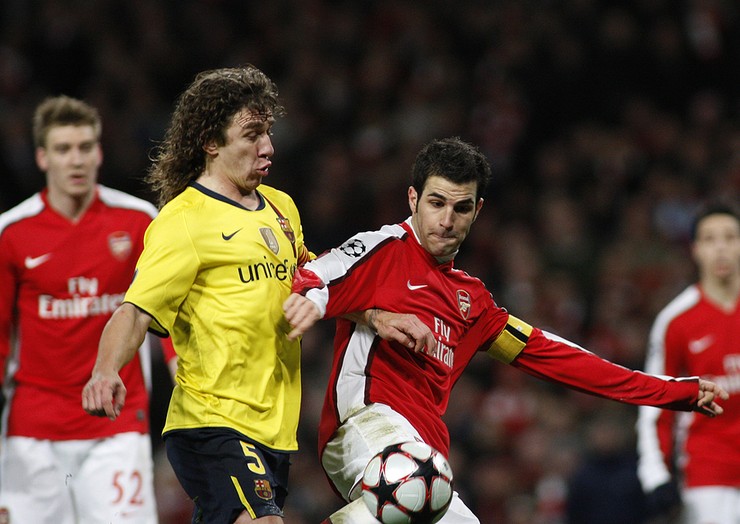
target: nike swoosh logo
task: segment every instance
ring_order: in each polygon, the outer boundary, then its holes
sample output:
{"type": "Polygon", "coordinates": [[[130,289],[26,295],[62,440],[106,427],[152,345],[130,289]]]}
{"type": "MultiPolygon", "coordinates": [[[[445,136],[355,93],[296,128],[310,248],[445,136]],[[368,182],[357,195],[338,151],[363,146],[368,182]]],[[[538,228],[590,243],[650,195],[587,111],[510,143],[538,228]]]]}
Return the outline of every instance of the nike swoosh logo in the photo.
{"type": "Polygon", "coordinates": [[[688,346],[690,353],[697,354],[702,352],[712,345],[714,341],[714,336],[710,334],[701,338],[689,341],[688,346]]]}
{"type": "Polygon", "coordinates": [[[426,287],[428,286],[424,284],[420,285],[415,285],[411,284],[410,280],[408,281],[407,282],[407,286],[409,290],[416,290],[421,289],[426,287]]]}
{"type": "Polygon", "coordinates": [[[49,253],[36,257],[26,257],[24,262],[26,269],[33,269],[43,264],[51,257],[51,253],[49,253]]]}
{"type": "Polygon", "coordinates": [[[228,235],[227,235],[222,232],[222,238],[227,241],[229,240],[235,235],[243,229],[244,228],[241,228],[239,229],[228,235]]]}

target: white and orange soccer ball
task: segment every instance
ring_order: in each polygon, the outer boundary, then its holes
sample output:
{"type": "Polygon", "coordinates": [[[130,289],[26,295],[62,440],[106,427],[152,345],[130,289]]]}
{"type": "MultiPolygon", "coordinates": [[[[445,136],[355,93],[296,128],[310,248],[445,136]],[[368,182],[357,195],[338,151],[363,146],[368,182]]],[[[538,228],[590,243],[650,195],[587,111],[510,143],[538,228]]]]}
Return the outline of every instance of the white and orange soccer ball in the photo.
{"type": "Polygon", "coordinates": [[[448,462],[437,450],[424,443],[411,441],[388,446],[369,461],[364,471],[362,482],[362,497],[369,510],[382,524],[407,524],[434,523],[441,519],[449,507],[453,492],[453,474],[448,462]]]}

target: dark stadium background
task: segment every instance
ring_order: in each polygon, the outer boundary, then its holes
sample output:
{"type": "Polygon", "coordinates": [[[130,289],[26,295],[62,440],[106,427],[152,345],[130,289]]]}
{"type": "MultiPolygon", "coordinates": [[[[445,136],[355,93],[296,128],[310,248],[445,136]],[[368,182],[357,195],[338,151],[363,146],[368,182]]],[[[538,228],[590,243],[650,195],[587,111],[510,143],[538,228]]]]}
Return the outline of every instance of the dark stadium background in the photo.
{"type": "MultiPolygon", "coordinates": [[[[160,139],[176,96],[200,70],[251,62],[277,81],[289,115],[275,127],[276,157],[267,183],[290,192],[302,212],[307,242],[318,253],[354,232],[405,219],[410,165],[421,144],[433,137],[458,135],[479,145],[493,164],[495,179],[480,217],[455,265],[480,277],[493,289],[497,301],[517,316],[580,343],[607,358],[636,369],[642,365],[647,331],[655,313],[694,277],[686,247],[690,214],[705,197],[737,198],[740,193],[740,3],[718,0],[597,1],[593,0],[269,1],[219,0],[4,0],[0,6],[0,212],[40,189],[43,181],[34,164],[29,119],[42,97],[63,93],[86,99],[102,111],[105,161],[100,182],[151,199],[142,181],[151,148],[160,139]]],[[[453,436],[452,463],[459,491],[485,524],[644,523],[634,471],[634,409],[544,384],[483,358],[477,359],[457,386],[447,417],[453,436]]],[[[295,457],[285,522],[315,524],[339,504],[327,487],[315,455],[316,428],[330,357],[332,323],[326,322],[304,339],[304,408],[300,431],[302,451],[295,457]]],[[[153,414],[161,524],[188,522],[189,507],[164,458],[159,435],[170,386],[162,363],[157,360],[153,414]]]]}

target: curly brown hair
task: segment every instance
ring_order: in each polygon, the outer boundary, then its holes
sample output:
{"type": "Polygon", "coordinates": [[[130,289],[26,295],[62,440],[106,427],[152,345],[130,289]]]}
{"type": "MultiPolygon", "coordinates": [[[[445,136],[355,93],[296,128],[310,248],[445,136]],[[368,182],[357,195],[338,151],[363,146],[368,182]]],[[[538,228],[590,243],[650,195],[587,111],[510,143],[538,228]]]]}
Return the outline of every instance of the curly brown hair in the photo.
{"type": "Polygon", "coordinates": [[[153,151],[152,162],[146,180],[157,195],[158,204],[160,208],[180,193],[201,174],[205,167],[206,155],[203,147],[211,140],[222,146],[226,140],[226,132],[236,114],[245,108],[251,112],[266,117],[281,117],[286,112],[278,99],[277,85],[261,71],[250,64],[242,67],[210,70],[199,73],[191,84],[179,97],[163,142],[153,151]]]}

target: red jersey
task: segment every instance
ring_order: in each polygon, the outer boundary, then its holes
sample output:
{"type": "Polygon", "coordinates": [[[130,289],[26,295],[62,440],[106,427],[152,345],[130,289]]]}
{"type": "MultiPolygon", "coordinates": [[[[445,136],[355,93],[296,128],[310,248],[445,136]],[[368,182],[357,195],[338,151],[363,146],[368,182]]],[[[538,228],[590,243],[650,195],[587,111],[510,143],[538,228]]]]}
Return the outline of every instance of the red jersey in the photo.
{"type": "Polygon", "coordinates": [[[657,316],[651,331],[646,366],[646,372],[665,374],[693,374],[712,381],[723,387],[731,396],[723,403],[724,415],[713,419],[692,414],[678,421],[675,413],[641,409],[638,421],[638,448],[640,455],[639,476],[647,492],[671,479],[671,467],[675,462],[683,472],[683,480],[688,487],[715,485],[740,487],[740,386],[740,303],[736,304],[733,312],[723,311],[706,299],[699,285],[692,285],[673,300],[657,316]]]}
{"type": "Polygon", "coordinates": [[[133,277],[136,262],[143,247],[143,234],[157,211],[150,203],[110,188],[98,186],[94,200],[79,221],[73,222],[49,207],[45,189],[0,216],[0,369],[6,370],[4,387],[6,395],[7,435],[59,440],[99,438],[126,431],[149,432],[148,394],[141,361],[148,362],[148,355],[140,354],[119,372],[127,388],[126,407],[116,421],[88,415],[81,407],[81,392],[91,374],[102,330],[123,297],[133,277]]]}
{"type": "Polygon", "coordinates": [[[533,375],[593,394],[635,404],[651,404],[689,410],[698,395],[697,383],[664,380],[612,364],[573,344],[523,323],[495,304],[493,297],[481,281],[454,267],[452,262],[440,263],[421,247],[408,220],[402,224],[387,226],[376,232],[361,233],[299,269],[294,280],[293,290],[306,296],[318,306],[324,317],[333,317],[370,308],[415,315],[431,329],[437,341],[436,346],[417,353],[396,343],[383,340],[368,328],[338,318],[332,368],[319,428],[320,453],[342,421],[369,403],[385,403],[408,419],[426,442],[447,455],[449,447],[449,432],[442,419],[454,383],[477,351],[484,351],[533,375]]]}

